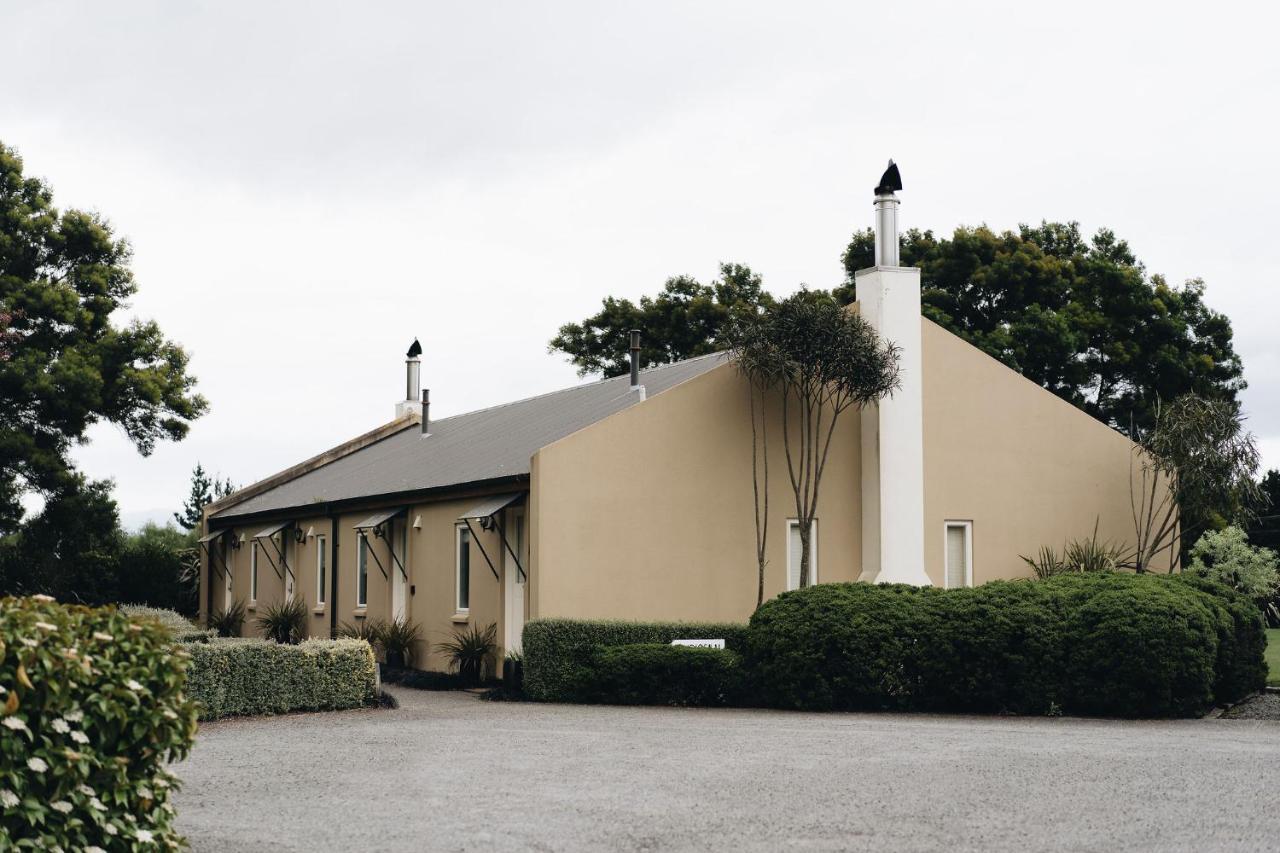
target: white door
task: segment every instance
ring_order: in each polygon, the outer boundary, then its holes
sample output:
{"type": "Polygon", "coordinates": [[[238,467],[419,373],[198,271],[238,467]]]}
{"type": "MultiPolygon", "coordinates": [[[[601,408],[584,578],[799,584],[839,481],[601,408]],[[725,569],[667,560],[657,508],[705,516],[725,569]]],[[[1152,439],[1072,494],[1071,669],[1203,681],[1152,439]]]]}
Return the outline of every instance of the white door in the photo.
{"type": "Polygon", "coordinates": [[[286,602],[291,602],[294,596],[295,588],[295,579],[292,569],[292,563],[289,558],[291,551],[289,537],[292,533],[292,529],[287,529],[287,533],[283,532],[279,534],[281,560],[285,578],[284,598],[286,602]]]}
{"type": "Polygon", "coordinates": [[[407,559],[407,526],[405,518],[394,518],[390,526],[390,542],[394,556],[390,569],[392,574],[391,591],[392,600],[391,612],[394,620],[404,620],[406,613],[406,585],[405,574],[408,570],[407,559]]]}
{"type": "Polygon", "coordinates": [[[224,576],[224,594],[223,611],[226,612],[232,606],[233,596],[233,591],[232,587],[233,577],[231,567],[233,549],[228,536],[223,536],[223,561],[222,565],[224,576]]]}
{"type": "Polygon", "coordinates": [[[511,550],[503,549],[504,558],[505,646],[508,651],[520,651],[522,647],[521,639],[526,616],[526,577],[522,575],[511,552],[519,555],[520,563],[527,573],[528,568],[524,528],[525,516],[523,508],[508,511],[505,529],[507,540],[511,550]]]}

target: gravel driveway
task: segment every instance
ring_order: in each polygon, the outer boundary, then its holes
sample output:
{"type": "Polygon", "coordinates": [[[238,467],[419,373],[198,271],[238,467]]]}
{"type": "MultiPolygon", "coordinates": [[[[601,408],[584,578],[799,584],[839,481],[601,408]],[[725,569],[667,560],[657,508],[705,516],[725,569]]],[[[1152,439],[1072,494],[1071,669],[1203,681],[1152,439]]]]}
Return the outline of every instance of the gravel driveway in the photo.
{"type": "Polygon", "coordinates": [[[1280,722],[1232,720],[1153,722],[564,706],[483,702],[470,694],[400,691],[401,708],[226,721],[203,726],[191,758],[176,768],[186,785],[178,797],[179,825],[197,851],[646,850],[1009,850],[1261,850],[1280,845],[1280,722]]]}

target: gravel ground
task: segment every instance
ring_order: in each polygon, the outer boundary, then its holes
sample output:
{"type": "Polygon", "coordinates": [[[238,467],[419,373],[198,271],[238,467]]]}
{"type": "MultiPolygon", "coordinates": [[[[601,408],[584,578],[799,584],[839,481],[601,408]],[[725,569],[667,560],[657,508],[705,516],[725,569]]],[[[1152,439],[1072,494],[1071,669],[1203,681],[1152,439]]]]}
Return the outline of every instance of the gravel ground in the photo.
{"type": "Polygon", "coordinates": [[[1280,694],[1265,692],[1257,695],[1228,709],[1223,716],[1230,719],[1249,720],[1280,720],[1280,694]]]}
{"type": "Polygon", "coordinates": [[[399,691],[400,708],[236,720],[203,725],[192,757],[175,768],[186,783],[177,800],[180,827],[197,851],[647,850],[1089,851],[1190,851],[1275,849],[1280,829],[1274,794],[1280,784],[1280,723],[1228,719],[1156,722],[564,706],[480,701],[472,694],[399,691]]]}

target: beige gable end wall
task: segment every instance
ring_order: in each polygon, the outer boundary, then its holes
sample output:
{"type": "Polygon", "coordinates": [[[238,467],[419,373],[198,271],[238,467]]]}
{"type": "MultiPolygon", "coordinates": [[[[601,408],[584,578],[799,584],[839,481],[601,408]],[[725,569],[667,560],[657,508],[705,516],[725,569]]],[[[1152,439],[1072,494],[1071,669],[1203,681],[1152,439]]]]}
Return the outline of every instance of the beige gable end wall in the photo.
{"type": "MultiPolygon", "coordinates": [[[[531,617],[611,618],[645,620],[745,620],[755,608],[757,587],[751,470],[751,435],[745,379],[728,363],[543,448],[533,459],[533,555],[531,617]]],[[[850,412],[842,417],[823,481],[818,517],[820,581],[855,581],[860,571],[860,472],[858,417],[850,412]]],[[[766,600],[784,590],[787,564],[786,519],[796,515],[780,435],[780,413],[775,400],[771,408],[770,439],[771,493],[766,600]]]]}
{"type": "Polygon", "coordinates": [[[1091,536],[1096,519],[1100,538],[1128,544],[1134,540],[1129,487],[1132,442],[1120,434],[928,320],[923,320],[924,390],[925,536],[926,568],[935,586],[943,583],[944,522],[948,520],[972,521],[974,584],[1032,574],[1019,555],[1034,555],[1043,544],[1060,549],[1067,539],[1091,536]]]}

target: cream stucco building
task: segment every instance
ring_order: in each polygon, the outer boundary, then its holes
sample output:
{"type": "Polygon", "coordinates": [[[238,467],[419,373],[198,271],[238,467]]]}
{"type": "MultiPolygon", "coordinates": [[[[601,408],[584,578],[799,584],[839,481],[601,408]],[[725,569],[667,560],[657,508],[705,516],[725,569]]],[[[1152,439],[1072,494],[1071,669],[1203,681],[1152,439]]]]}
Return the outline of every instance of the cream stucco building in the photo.
{"type": "MultiPolygon", "coordinates": [[[[313,636],[330,636],[342,622],[403,617],[419,624],[424,638],[414,665],[439,669],[433,646],[458,627],[497,625],[502,648],[517,649],[526,620],[551,616],[648,620],[747,620],[755,605],[757,577],[747,384],[735,365],[723,355],[709,355],[437,421],[423,419],[416,348],[408,354],[406,398],[386,425],[208,506],[203,533],[201,617],[242,601],[255,613],[288,596],[306,601],[313,636]]],[[[878,406],[845,414],[838,426],[824,477],[815,530],[815,582],[867,580],[957,586],[1028,575],[1020,555],[1093,532],[1118,543],[1131,540],[1130,480],[1133,446],[1125,437],[920,316],[919,271],[896,266],[896,200],[887,189],[877,194],[877,228],[895,239],[880,241],[876,267],[858,274],[859,312],[902,351],[902,388],[878,406]]],[[[766,598],[796,585],[798,536],[781,442],[780,405],[768,404],[771,478],[766,598]]]]}

